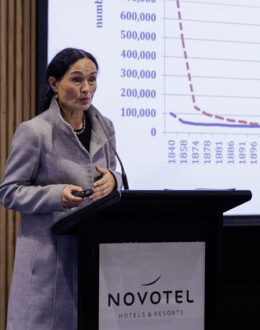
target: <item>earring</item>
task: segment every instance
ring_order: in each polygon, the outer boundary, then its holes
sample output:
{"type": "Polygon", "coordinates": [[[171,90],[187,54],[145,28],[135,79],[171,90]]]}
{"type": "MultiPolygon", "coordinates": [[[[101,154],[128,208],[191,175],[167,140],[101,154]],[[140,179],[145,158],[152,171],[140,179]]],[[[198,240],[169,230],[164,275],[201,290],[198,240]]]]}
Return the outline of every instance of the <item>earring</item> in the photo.
{"type": "Polygon", "coordinates": [[[55,94],[55,98],[57,101],[59,97],[57,91],[55,94]]]}

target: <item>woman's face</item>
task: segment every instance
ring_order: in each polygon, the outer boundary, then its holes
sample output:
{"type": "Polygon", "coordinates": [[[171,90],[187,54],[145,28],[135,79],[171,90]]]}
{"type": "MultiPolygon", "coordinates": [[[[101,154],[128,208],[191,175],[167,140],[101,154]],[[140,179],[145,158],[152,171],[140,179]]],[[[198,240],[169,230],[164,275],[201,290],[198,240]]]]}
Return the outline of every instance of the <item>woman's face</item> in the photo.
{"type": "Polygon", "coordinates": [[[59,82],[53,77],[49,77],[49,83],[52,88],[54,92],[58,93],[58,97],[60,105],[63,111],[67,112],[76,111],[83,111],[89,108],[91,104],[93,96],[96,90],[97,70],[95,65],[90,59],[86,58],[82,58],[77,61],[72,65],[65,74],[59,82]]]}

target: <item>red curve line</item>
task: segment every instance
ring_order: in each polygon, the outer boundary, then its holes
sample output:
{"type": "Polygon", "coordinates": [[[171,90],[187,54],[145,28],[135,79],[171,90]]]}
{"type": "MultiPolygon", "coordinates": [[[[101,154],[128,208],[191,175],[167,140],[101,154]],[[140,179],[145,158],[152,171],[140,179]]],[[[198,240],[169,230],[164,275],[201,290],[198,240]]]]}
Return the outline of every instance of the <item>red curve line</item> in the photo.
{"type": "Polygon", "coordinates": [[[190,71],[190,67],[187,54],[184,35],[183,30],[183,25],[181,12],[180,7],[180,1],[176,0],[176,3],[178,12],[179,26],[181,39],[181,43],[182,45],[184,58],[186,62],[185,64],[186,64],[187,75],[189,83],[189,87],[192,94],[191,97],[192,97],[193,107],[195,110],[200,112],[204,115],[210,117],[220,120],[223,120],[232,123],[246,124],[254,126],[259,125],[259,123],[257,122],[249,122],[245,120],[238,120],[230,118],[226,118],[222,116],[212,114],[203,110],[201,110],[201,108],[196,105],[196,99],[194,94],[194,90],[190,71]]]}

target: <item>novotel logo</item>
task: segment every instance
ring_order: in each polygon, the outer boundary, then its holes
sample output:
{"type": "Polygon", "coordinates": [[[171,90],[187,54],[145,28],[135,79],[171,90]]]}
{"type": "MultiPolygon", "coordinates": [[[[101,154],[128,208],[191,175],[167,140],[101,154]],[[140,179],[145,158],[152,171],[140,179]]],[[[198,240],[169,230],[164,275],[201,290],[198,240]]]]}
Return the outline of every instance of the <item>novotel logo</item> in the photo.
{"type": "MultiPolygon", "coordinates": [[[[162,302],[167,304],[174,303],[182,304],[185,303],[194,303],[194,299],[192,299],[191,295],[189,290],[172,290],[150,291],[146,291],[142,292],[136,291],[138,292],[127,292],[123,294],[119,292],[113,294],[108,292],[108,307],[125,305],[123,306],[131,306],[137,303],[143,305],[148,302],[154,305],[160,304],[162,302]]],[[[145,287],[151,286],[160,280],[161,276],[160,275],[157,279],[149,283],[143,284],[141,285],[145,287]]]]}

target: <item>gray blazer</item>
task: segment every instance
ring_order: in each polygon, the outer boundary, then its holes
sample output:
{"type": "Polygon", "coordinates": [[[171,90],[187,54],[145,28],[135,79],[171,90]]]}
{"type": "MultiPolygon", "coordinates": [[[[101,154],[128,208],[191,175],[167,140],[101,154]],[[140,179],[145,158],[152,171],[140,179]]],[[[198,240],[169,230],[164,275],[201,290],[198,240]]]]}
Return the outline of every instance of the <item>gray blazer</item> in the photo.
{"type": "MultiPolygon", "coordinates": [[[[115,156],[95,115],[98,114],[109,135],[115,147],[115,133],[111,121],[103,117],[93,105],[88,109],[92,124],[90,147],[89,152],[82,146],[70,125],[62,117],[57,103],[54,98],[48,110],[32,119],[21,124],[17,129],[13,138],[10,154],[6,164],[6,169],[0,187],[0,201],[6,208],[21,211],[21,223],[17,239],[14,270],[8,309],[8,330],[70,330],[77,329],[77,243],[74,236],[54,236],[49,229],[58,220],[78,208],[69,211],[64,209],[61,200],[62,189],[68,184],[80,185],[84,188],[91,188],[94,181],[99,175],[94,168],[96,164],[111,171],[117,180],[117,187],[121,189],[121,175],[115,171],[116,165],[115,156]]],[[[84,207],[90,201],[86,200],[80,207],[84,207]]]]}

